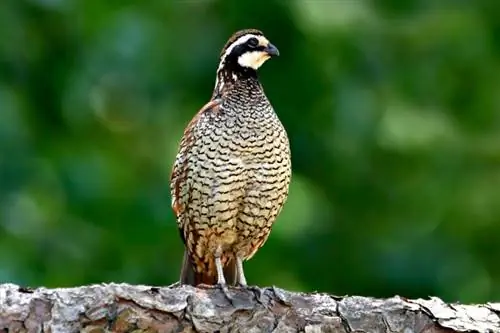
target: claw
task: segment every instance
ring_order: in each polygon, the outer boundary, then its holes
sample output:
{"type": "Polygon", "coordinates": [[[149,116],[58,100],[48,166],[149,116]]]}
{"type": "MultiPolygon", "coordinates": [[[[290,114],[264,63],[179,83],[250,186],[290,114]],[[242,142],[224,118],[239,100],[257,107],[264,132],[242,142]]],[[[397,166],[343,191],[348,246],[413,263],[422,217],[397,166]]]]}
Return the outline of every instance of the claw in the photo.
{"type": "Polygon", "coordinates": [[[267,307],[266,303],[267,303],[264,298],[265,294],[265,289],[261,288],[257,286],[248,286],[246,287],[249,291],[253,292],[254,296],[258,303],[265,307],[267,307]]]}
{"type": "Polygon", "coordinates": [[[234,307],[233,298],[230,294],[229,289],[227,284],[224,284],[218,283],[214,285],[199,285],[199,287],[201,286],[207,289],[217,289],[221,290],[221,291],[228,302],[234,307]]]}
{"type": "Polygon", "coordinates": [[[199,284],[198,283],[197,288],[209,290],[213,290],[217,289],[221,290],[225,297],[229,302],[230,304],[234,306],[233,299],[229,291],[228,285],[224,283],[223,284],[219,283],[213,285],[205,284],[199,284]]]}

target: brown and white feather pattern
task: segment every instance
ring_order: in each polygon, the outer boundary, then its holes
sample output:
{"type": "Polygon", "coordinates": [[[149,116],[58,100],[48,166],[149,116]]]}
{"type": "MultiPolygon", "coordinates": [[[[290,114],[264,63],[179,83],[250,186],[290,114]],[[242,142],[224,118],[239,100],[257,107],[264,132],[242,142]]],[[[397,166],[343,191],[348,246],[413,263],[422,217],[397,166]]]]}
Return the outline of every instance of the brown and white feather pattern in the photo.
{"type": "MultiPolygon", "coordinates": [[[[188,125],[181,140],[180,148],[175,161],[171,178],[172,207],[177,217],[178,226],[186,246],[187,255],[196,277],[192,283],[216,284],[217,278],[214,257],[219,254],[223,266],[233,265],[237,257],[246,260],[250,259],[268,238],[271,229],[287,198],[291,174],[290,148],[287,134],[265,94],[256,76],[243,74],[235,70],[226,70],[223,53],[212,100],[203,107],[188,125]]],[[[242,37],[237,35],[232,42],[242,37]]],[[[224,49],[231,48],[231,42],[224,49]]]]}

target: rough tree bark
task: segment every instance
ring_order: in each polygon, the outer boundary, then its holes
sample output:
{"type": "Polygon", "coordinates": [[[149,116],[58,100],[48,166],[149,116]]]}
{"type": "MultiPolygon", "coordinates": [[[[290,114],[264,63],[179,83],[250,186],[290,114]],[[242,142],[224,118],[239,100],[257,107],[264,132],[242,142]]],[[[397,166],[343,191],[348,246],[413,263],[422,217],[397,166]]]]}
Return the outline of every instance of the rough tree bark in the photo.
{"type": "Polygon", "coordinates": [[[405,332],[434,332],[500,332],[500,303],[491,303],[480,305],[447,304],[437,298],[411,300],[400,297],[386,299],[352,296],[339,297],[325,294],[296,293],[274,288],[230,289],[230,302],[220,290],[195,288],[187,286],[177,287],[162,287],[135,286],[124,284],[105,284],[63,289],[50,289],[42,288],[31,290],[11,284],[0,285],[0,332],[84,332],[89,333],[112,332],[279,332],[405,332]]]}

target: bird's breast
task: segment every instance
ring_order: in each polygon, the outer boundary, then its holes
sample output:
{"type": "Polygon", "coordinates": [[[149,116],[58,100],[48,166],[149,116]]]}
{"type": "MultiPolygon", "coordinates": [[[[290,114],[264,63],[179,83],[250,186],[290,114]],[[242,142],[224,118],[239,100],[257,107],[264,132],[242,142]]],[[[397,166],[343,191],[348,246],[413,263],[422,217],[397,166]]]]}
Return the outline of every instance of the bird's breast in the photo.
{"type": "Polygon", "coordinates": [[[288,144],[285,129],[271,107],[260,110],[244,109],[237,113],[232,113],[227,115],[226,119],[223,120],[224,132],[221,139],[229,144],[233,150],[237,151],[245,155],[257,153],[260,151],[268,149],[272,146],[276,146],[276,144],[288,144]]]}

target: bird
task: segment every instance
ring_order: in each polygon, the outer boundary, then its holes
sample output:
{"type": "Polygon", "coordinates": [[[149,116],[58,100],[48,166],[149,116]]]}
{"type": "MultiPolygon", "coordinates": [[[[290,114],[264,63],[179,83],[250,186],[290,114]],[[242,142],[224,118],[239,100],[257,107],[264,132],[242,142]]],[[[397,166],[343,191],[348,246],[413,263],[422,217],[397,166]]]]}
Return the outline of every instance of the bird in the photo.
{"type": "Polygon", "coordinates": [[[179,283],[183,285],[228,286],[248,286],[242,263],[251,259],[267,240],[273,225],[287,200],[291,178],[291,156],[289,138],[283,125],[265,93],[256,71],[269,59],[279,56],[279,51],[259,29],[243,29],[235,32],[227,41],[221,51],[211,98],[194,116],[184,130],[173,165],[170,178],[171,205],[176,217],[177,225],[185,248],[179,283]]]}

